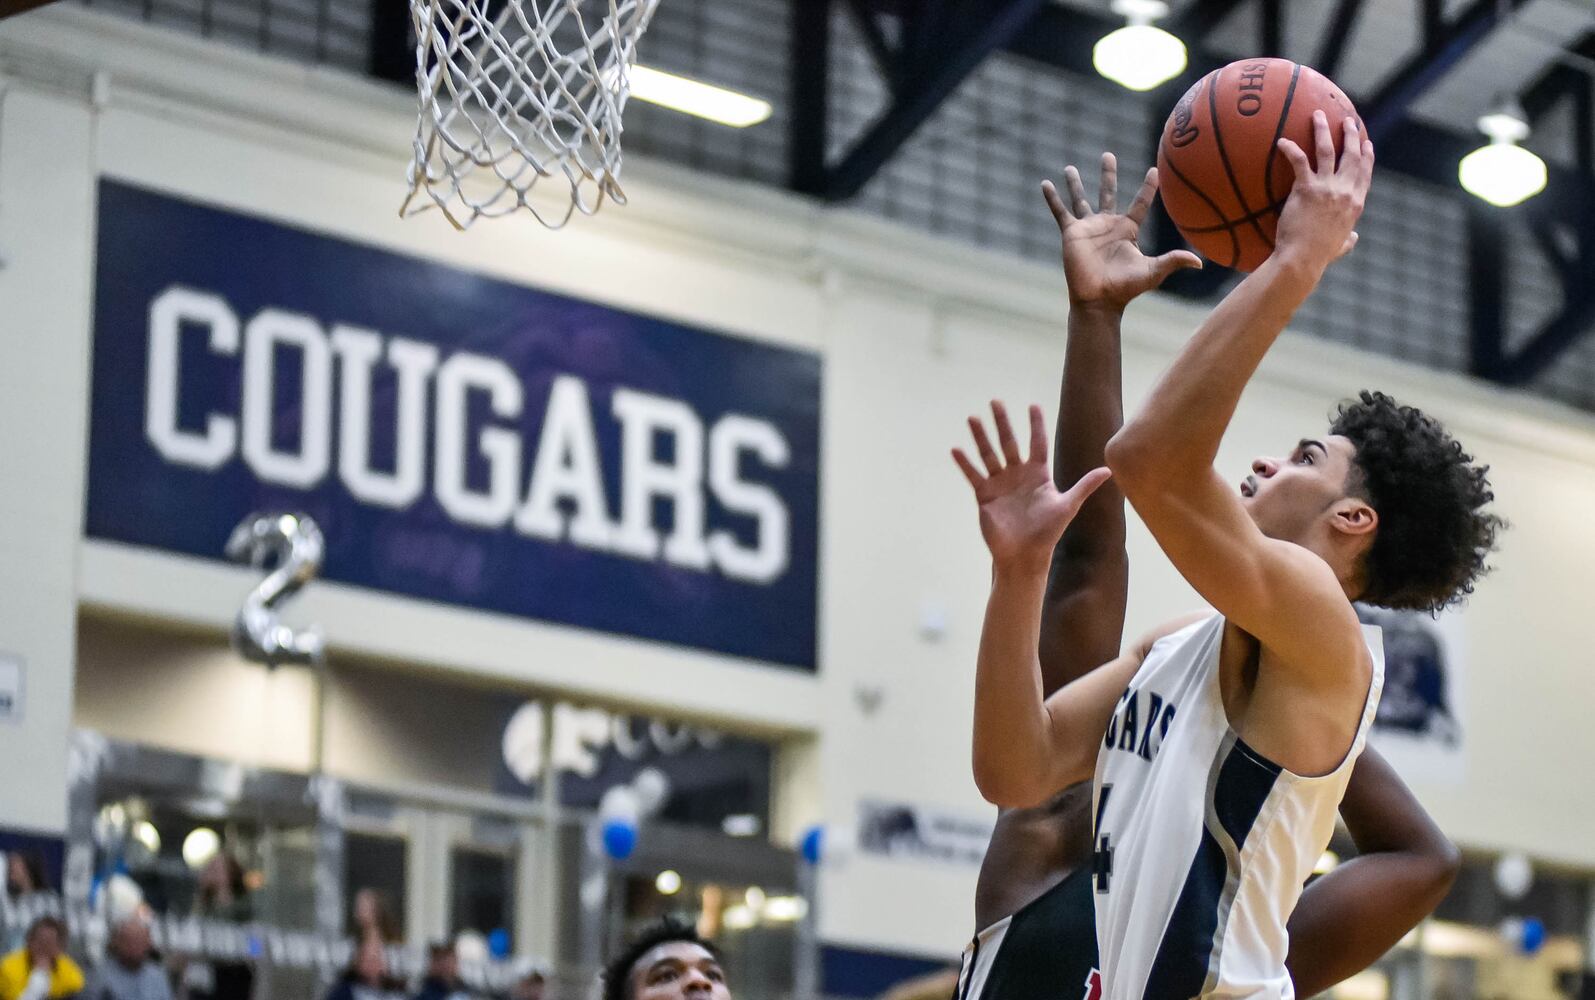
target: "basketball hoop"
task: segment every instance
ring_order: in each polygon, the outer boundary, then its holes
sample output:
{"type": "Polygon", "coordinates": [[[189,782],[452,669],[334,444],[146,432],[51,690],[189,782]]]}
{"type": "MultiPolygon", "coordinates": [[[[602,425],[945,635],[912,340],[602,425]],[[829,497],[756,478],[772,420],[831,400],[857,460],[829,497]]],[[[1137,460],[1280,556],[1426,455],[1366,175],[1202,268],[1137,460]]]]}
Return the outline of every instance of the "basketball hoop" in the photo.
{"type": "Polygon", "coordinates": [[[620,185],[622,116],[637,44],[659,0],[410,0],[417,47],[417,77],[420,105],[413,159],[407,174],[411,189],[400,211],[404,217],[436,207],[460,230],[479,218],[502,216],[524,208],[548,228],[559,229],[578,211],[591,216],[607,198],[623,205],[626,197],[620,185]],[[560,187],[561,179],[569,194],[561,209],[533,202],[533,191],[542,180],[560,187]]]}

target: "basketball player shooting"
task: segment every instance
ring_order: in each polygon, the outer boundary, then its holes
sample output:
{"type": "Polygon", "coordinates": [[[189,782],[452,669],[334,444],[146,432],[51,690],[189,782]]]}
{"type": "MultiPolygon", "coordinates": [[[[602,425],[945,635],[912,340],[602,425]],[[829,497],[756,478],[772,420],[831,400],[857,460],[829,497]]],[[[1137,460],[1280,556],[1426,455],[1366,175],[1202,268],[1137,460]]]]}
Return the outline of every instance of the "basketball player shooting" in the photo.
{"type": "Polygon", "coordinates": [[[1381,679],[1380,649],[1365,637],[1350,602],[1358,599],[1393,608],[1439,609],[1470,592],[1500,523],[1481,509],[1491,498],[1485,475],[1435,421],[1376,392],[1341,406],[1328,435],[1300,441],[1285,460],[1259,459],[1236,495],[1212,468],[1220,438],[1260,360],[1333,260],[1349,250],[1372,174],[1373,152],[1350,118],[1338,165],[1327,120],[1314,114],[1316,167],[1293,142],[1279,144],[1296,174],[1273,254],[1214,310],[1158,384],[1140,415],[1109,441],[1106,463],[1060,493],[1047,470],[1045,427],[1032,407],[1029,458],[1024,458],[1001,405],[994,405],[998,447],[975,425],[983,473],[960,451],[954,456],[975,490],[994,573],[977,668],[974,767],[981,792],[998,806],[1030,807],[1094,773],[1096,927],[1105,997],[1292,997],[1285,925],[1333,828],[1334,815],[1376,709],[1381,679]],[[1173,563],[1218,614],[1164,625],[1125,654],[1043,700],[1037,637],[1050,553],[1080,507],[1109,471],[1173,563]]]}
{"type": "MultiPolygon", "coordinates": [[[[1100,995],[1092,883],[1091,786],[1082,780],[1036,808],[1000,811],[980,869],[975,898],[976,933],[962,955],[955,1000],[1096,1000],[1100,995]]],[[[1287,967],[1297,995],[1313,996],[1373,964],[1433,909],[1451,888],[1461,857],[1386,762],[1370,747],[1353,770],[1340,811],[1360,855],[1312,883],[1290,917],[1287,967]]],[[[1054,442],[1053,481],[1066,486],[1103,463],[1105,445],[1122,425],[1121,320],[1128,302],[1161,283],[1175,268],[1200,263],[1184,250],[1149,259],[1137,246],[1139,227],[1157,189],[1157,170],[1151,170],[1127,212],[1118,212],[1118,165],[1112,154],[1103,154],[1098,209],[1093,212],[1077,170],[1066,168],[1068,203],[1048,182],[1042,189],[1063,236],[1063,262],[1069,293],[1066,351],[1054,442]]],[[[1086,500],[1054,549],[1040,619],[1038,662],[1047,696],[1118,654],[1122,637],[1129,575],[1123,498],[1110,479],[1086,500]]]]}

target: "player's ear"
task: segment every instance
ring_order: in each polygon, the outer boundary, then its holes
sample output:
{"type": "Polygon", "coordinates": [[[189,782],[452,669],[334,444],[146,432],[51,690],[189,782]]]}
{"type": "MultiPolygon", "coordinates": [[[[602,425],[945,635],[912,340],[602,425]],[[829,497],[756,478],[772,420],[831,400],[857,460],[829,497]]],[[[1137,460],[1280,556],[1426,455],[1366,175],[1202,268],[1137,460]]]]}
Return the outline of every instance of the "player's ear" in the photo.
{"type": "Polygon", "coordinates": [[[1333,505],[1330,512],[1331,524],[1335,530],[1351,536],[1360,536],[1371,535],[1378,528],[1378,514],[1367,501],[1352,495],[1341,499],[1333,505]]]}

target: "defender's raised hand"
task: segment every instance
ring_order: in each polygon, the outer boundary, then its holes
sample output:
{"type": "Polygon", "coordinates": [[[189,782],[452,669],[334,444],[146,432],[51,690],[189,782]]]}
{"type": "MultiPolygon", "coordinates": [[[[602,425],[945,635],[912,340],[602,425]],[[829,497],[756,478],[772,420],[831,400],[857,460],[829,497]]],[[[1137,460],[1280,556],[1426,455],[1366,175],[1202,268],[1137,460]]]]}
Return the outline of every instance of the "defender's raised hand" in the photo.
{"type": "Polygon", "coordinates": [[[1160,285],[1174,270],[1202,267],[1200,259],[1190,251],[1177,250],[1152,258],[1142,253],[1138,243],[1139,230],[1157,192],[1157,168],[1150,169],[1130,208],[1124,214],[1117,213],[1117,163],[1113,153],[1103,153],[1098,209],[1093,212],[1077,169],[1071,165],[1064,169],[1069,198],[1067,205],[1052,181],[1043,181],[1042,191],[1062,234],[1064,268],[1072,305],[1079,307],[1102,307],[1120,310],[1135,297],[1160,285]]]}
{"type": "Polygon", "coordinates": [[[969,417],[969,424],[984,472],[960,449],[954,448],[951,454],[973,489],[977,501],[982,535],[998,568],[1045,572],[1056,544],[1086,499],[1110,477],[1107,468],[1098,468],[1086,474],[1065,493],[1056,488],[1048,462],[1047,436],[1041,408],[1030,406],[1030,455],[1023,458],[1004,407],[996,400],[991,404],[999,448],[994,448],[979,417],[969,417]]]}

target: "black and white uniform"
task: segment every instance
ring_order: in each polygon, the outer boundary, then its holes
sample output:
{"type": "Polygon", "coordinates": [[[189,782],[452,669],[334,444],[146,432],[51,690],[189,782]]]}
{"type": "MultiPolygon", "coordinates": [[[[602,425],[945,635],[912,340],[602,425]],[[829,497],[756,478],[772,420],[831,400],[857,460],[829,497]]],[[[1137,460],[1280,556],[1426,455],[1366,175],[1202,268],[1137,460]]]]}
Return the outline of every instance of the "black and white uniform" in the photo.
{"type": "Polygon", "coordinates": [[[1229,726],[1221,697],[1219,659],[1225,620],[1216,614],[1157,641],[1132,680],[1110,719],[1094,780],[1096,925],[1105,1000],[1179,1000],[1220,996],[1229,1000],[1292,1000],[1295,991],[1285,967],[1288,942],[1285,924],[1332,833],[1339,804],[1376,712],[1383,681],[1382,643],[1377,628],[1363,626],[1374,669],[1356,735],[1342,764],[1326,776],[1303,777],[1286,770],[1249,748],[1229,726]]]}
{"type": "Polygon", "coordinates": [[[1091,871],[1081,868],[1019,910],[981,930],[964,950],[955,1000],[1101,1000],[1097,961],[1091,871]]]}

